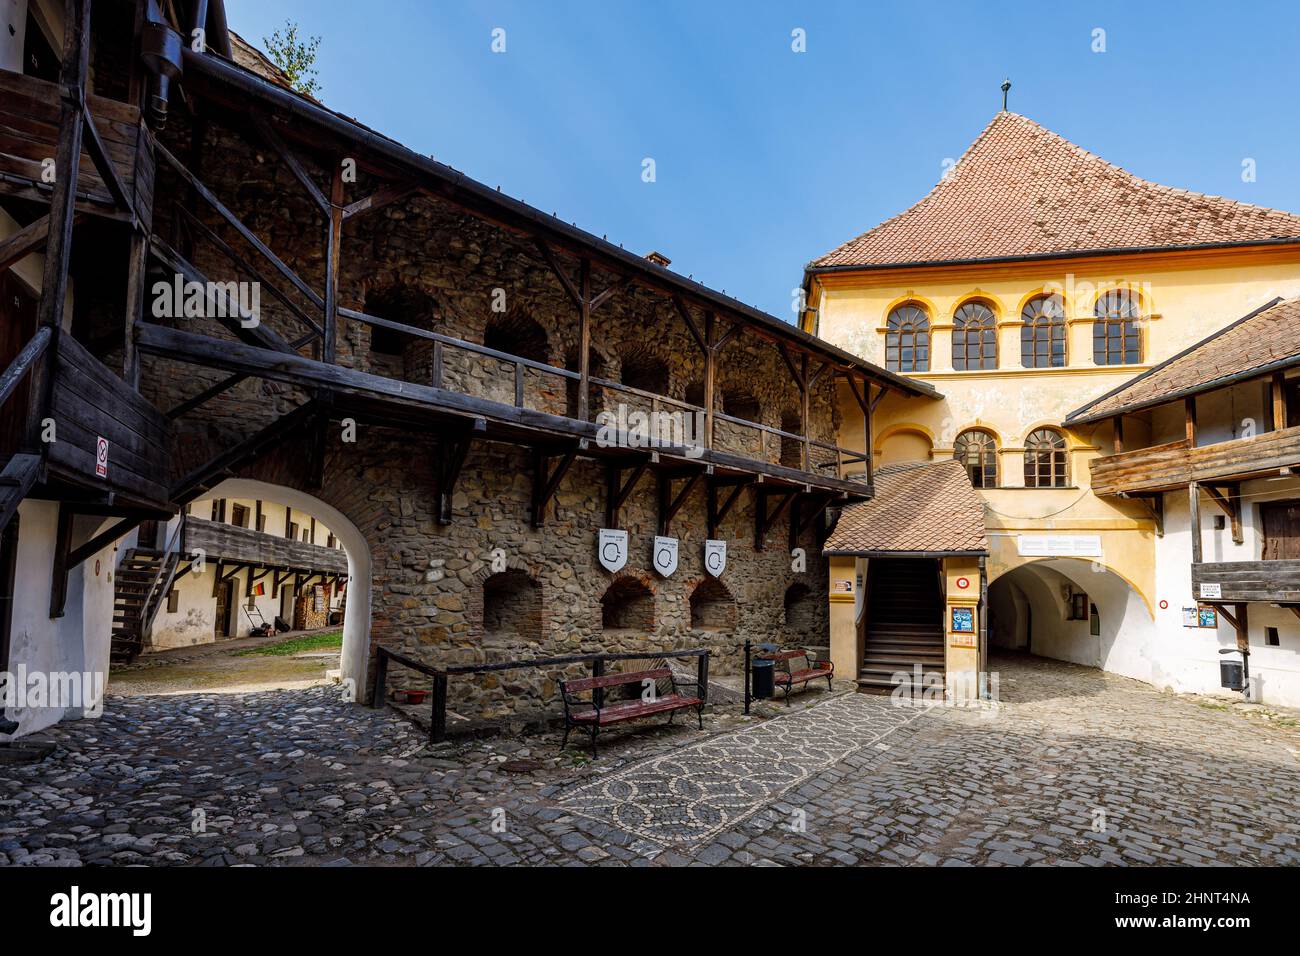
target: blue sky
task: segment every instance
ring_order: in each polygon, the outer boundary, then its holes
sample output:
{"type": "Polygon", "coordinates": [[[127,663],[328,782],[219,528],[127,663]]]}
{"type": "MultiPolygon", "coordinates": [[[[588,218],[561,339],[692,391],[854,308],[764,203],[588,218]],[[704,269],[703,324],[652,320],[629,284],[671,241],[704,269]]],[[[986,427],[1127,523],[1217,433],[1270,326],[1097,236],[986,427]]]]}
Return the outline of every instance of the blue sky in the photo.
{"type": "Polygon", "coordinates": [[[912,204],[940,178],[944,160],[958,157],[999,108],[1004,75],[1014,82],[1009,106],[1136,174],[1162,183],[1300,212],[1300,129],[1294,91],[1300,87],[1300,5],[1289,3],[1039,3],[855,2],[499,0],[227,0],[231,27],[256,45],[289,18],[322,40],[318,63],[323,101],[416,149],[637,252],[663,251],[677,270],[786,319],[806,262],[912,204]],[[493,29],[505,30],[506,53],[491,52],[493,29]],[[794,29],[806,31],[806,53],[791,51],[794,29]],[[1255,160],[1256,182],[1242,182],[1242,161],[1255,160]],[[642,162],[655,160],[656,182],[642,182],[642,162]],[[1098,28],[1105,31],[1105,53],[1092,52],[1098,28]]]}

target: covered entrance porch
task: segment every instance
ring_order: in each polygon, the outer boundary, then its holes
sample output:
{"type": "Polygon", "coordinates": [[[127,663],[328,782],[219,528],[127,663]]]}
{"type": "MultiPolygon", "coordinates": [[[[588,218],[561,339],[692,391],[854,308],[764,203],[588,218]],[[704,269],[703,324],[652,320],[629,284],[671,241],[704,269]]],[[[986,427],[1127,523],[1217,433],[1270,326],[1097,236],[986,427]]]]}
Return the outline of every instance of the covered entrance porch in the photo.
{"type": "Polygon", "coordinates": [[[860,691],[968,700],[983,696],[986,651],[984,565],[988,551],[982,504],[959,461],[889,465],[876,472],[877,495],[873,500],[846,506],[825,547],[830,573],[831,654],[838,674],[853,675],[860,691]]]}

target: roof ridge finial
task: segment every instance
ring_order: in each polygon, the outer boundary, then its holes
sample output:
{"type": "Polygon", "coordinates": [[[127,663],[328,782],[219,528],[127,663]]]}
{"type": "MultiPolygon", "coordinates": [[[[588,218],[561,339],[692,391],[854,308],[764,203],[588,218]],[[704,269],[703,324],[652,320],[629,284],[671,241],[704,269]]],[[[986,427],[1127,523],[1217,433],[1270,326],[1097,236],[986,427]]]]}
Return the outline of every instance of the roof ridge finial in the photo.
{"type": "Polygon", "coordinates": [[[1008,111],[1008,95],[1012,85],[1009,77],[1003,79],[1004,80],[1001,86],[1001,90],[1003,94],[1002,111],[1004,112],[1008,111]]]}

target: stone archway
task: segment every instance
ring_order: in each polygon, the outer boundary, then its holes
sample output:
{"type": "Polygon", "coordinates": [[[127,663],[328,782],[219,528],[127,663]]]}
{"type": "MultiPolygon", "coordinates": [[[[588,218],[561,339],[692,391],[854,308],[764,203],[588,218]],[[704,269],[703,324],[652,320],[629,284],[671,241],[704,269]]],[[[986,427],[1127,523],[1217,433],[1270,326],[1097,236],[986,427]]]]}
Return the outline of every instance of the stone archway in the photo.
{"type": "Polygon", "coordinates": [[[372,559],[370,546],[366,538],[350,519],[335,507],[316,497],[291,487],[251,479],[233,478],[224,481],[208,493],[215,497],[259,499],[289,506],[295,510],[311,514],[323,521],[335,534],[345,551],[348,562],[348,590],[344,616],[341,670],[343,682],[353,682],[357,701],[364,699],[367,689],[372,599],[372,559]]]}

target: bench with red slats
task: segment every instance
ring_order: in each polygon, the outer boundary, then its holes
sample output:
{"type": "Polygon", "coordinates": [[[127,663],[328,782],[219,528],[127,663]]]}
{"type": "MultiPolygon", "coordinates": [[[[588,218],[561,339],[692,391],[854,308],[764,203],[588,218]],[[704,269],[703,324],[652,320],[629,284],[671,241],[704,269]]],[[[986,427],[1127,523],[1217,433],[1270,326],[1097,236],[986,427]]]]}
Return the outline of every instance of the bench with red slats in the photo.
{"type": "Polygon", "coordinates": [[[810,681],[825,678],[828,684],[828,689],[833,689],[834,665],[831,661],[816,661],[810,652],[805,650],[794,650],[772,653],[769,657],[778,663],[783,663],[790,667],[790,662],[801,658],[805,659],[808,666],[774,674],[774,681],[777,686],[785,687],[785,701],[788,706],[791,690],[795,684],[801,684],[805,688],[810,681]]]}
{"type": "Polygon", "coordinates": [[[677,710],[696,708],[701,730],[704,699],[680,694],[671,668],[663,668],[561,681],[560,687],[565,713],[565,729],[562,749],[566,746],[570,731],[575,727],[584,727],[590,734],[593,759],[597,756],[597,737],[601,727],[662,713],[668,713],[670,723],[677,710]],[[613,687],[635,684],[658,687],[658,682],[667,680],[672,692],[662,695],[655,691],[649,697],[604,704],[604,690],[613,687]],[[591,694],[590,700],[576,695],[591,694]]]}

